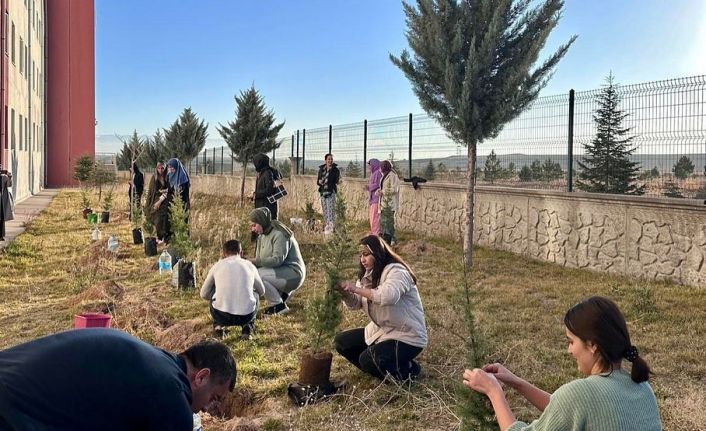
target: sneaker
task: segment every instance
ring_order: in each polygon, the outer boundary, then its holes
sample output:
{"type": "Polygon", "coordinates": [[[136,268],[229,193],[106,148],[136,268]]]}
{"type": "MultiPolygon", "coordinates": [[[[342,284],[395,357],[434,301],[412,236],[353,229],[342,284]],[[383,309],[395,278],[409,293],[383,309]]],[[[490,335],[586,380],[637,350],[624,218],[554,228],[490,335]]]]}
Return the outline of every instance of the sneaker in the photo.
{"type": "Polygon", "coordinates": [[[216,338],[220,339],[225,338],[226,332],[225,328],[220,326],[214,326],[213,331],[213,337],[216,338]]]}
{"type": "Polygon", "coordinates": [[[283,302],[284,302],[285,304],[289,297],[289,294],[285,292],[280,292],[280,295],[283,302]]]}
{"type": "Polygon", "coordinates": [[[240,336],[239,339],[243,341],[248,340],[250,339],[255,330],[254,324],[250,323],[250,324],[245,325],[242,327],[242,331],[240,336]]]}
{"type": "Polygon", "coordinates": [[[267,307],[262,314],[267,315],[281,315],[286,314],[290,311],[286,303],[282,302],[282,303],[267,307]]]}

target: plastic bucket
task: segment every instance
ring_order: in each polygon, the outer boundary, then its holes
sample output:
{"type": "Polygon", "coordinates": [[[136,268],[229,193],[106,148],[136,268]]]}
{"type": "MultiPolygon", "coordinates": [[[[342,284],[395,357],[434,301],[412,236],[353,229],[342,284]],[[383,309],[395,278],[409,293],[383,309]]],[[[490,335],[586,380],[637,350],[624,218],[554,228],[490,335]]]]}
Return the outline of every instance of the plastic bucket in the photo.
{"type": "Polygon", "coordinates": [[[112,316],[108,314],[96,313],[82,313],[74,316],[74,328],[86,328],[99,327],[110,328],[111,324],[112,316]]]}

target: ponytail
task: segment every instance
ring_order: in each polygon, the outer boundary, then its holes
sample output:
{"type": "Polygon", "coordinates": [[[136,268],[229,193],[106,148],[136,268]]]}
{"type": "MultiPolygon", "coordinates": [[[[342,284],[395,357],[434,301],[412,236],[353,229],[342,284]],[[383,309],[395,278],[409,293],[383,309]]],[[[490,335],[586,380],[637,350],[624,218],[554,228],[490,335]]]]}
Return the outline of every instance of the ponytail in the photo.
{"type": "Polygon", "coordinates": [[[639,356],[639,351],[635,346],[631,346],[627,348],[623,354],[623,357],[632,363],[631,378],[634,382],[639,383],[643,382],[648,381],[650,372],[650,368],[646,362],[643,358],[639,356]]]}

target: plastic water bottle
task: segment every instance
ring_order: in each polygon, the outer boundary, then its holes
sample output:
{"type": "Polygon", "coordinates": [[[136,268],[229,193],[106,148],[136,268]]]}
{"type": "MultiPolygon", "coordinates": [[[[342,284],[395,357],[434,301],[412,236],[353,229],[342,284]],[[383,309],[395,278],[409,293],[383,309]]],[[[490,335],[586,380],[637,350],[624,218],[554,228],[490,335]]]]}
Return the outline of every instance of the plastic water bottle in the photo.
{"type": "Polygon", "coordinates": [[[119,244],[117,239],[114,235],[110,235],[107,244],[107,250],[113,253],[117,253],[119,244]]]}
{"type": "Polygon", "coordinates": [[[193,416],[193,431],[203,431],[203,430],[199,413],[194,413],[193,416]]]}
{"type": "Polygon", "coordinates": [[[101,232],[98,228],[97,225],[94,225],[94,227],[91,233],[91,238],[93,241],[97,241],[101,239],[101,232]]]}
{"type": "Polygon", "coordinates": [[[167,272],[172,273],[172,257],[165,249],[161,254],[159,258],[159,263],[158,263],[160,275],[167,272]]]}

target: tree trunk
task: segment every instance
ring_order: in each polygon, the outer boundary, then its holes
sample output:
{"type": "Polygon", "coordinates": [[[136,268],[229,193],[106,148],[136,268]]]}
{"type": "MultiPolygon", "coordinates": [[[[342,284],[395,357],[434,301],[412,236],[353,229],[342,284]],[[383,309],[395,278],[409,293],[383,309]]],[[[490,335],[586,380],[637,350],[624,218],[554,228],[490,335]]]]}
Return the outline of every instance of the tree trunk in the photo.
{"type": "Polygon", "coordinates": [[[243,167],[243,171],[241,179],[241,184],[240,203],[241,208],[244,204],[244,196],[245,186],[246,174],[247,162],[244,162],[242,166],[243,167]]]}
{"type": "Polygon", "coordinates": [[[475,173],[476,163],[476,156],[477,150],[475,142],[468,144],[467,177],[467,189],[465,210],[466,214],[465,225],[466,229],[464,239],[464,263],[466,268],[470,269],[472,264],[474,225],[474,209],[475,187],[476,177],[475,173]]]}

